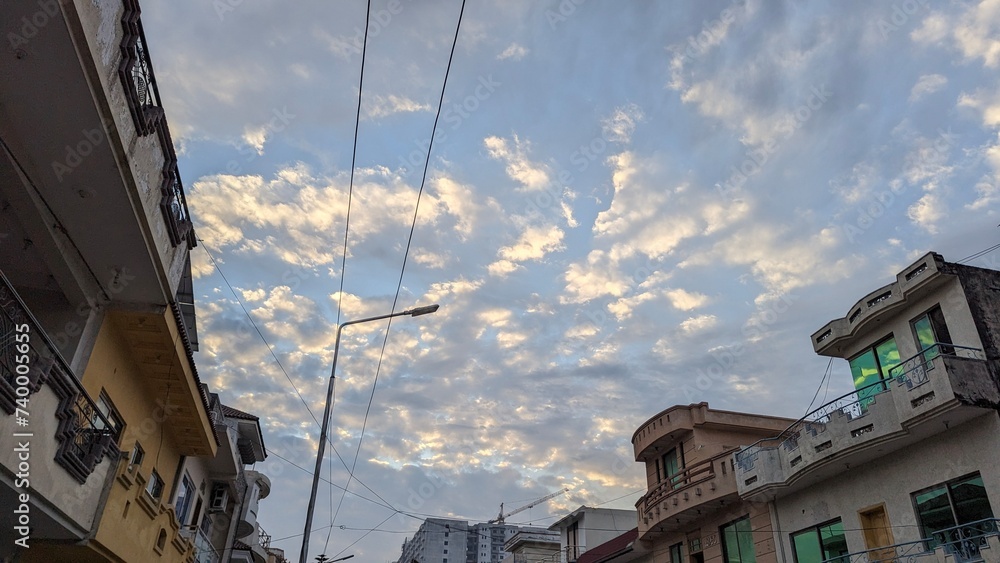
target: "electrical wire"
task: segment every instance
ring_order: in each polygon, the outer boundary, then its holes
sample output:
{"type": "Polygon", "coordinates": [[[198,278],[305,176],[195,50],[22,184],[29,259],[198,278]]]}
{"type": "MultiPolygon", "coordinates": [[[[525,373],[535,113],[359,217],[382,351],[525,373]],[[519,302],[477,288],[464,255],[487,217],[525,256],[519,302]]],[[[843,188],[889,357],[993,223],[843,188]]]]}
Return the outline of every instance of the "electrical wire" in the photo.
{"type": "MultiPolygon", "coordinates": [[[[421,197],[425,188],[429,163],[437,128],[441,115],[448,79],[453,61],[465,8],[466,1],[462,0],[453,40],[446,68],[436,113],[432,129],[416,203],[398,280],[397,286],[390,313],[395,313],[414,233],[420,205],[421,197]]],[[[387,324],[370,396],[363,421],[363,423],[350,473],[353,477],[353,470],[356,466],[360,452],[381,368],[392,323],[392,317],[389,317],[387,324]]]]}
{"type": "MultiPolygon", "coordinates": [[[[235,289],[230,283],[203,239],[198,239],[213,265],[231,292],[247,318],[267,348],[278,367],[307,411],[318,427],[322,426],[299,391],[264,335],[243,303],[235,289]]],[[[344,467],[349,473],[353,473],[329,437],[327,442],[344,467]]],[[[354,478],[357,482],[387,505],[392,506],[383,498],[360,479],[354,478]]]]}
{"type": "Polygon", "coordinates": [[[990,247],[973,254],[962,259],[957,261],[957,263],[961,264],[969,261],[974,260],[996,250],[1000,247],[1000,243],[990,247]]]}
{"type": "MultiPolygon", "coordinates": [[[[365,28],[361,57],[358,96],[352,153],[347,210],[345,224],[345,229],[339,291],[338,296],[336,325],[340,327],[346,272],[346,260],[348,249],[351,211],[355,173],[363,90],[367,43],[371,12],[371,0],[368,0],[366,9],[365,28]]],[[[323,553],[325,553],[328,546],[334,523],[340,511],[354,472],[352,468],[349,472],[348,483],[338,503],[336,510],[333,509],[333,488],[330,489],[330,499],[331,525],[325,540],[323,553]]],[[[335,405],[335,395],[330,407],[332,420],[332,412],[335,405]]],[[[332,479],[332,457],[330,473],[332,479]]],[[[335,378],[335,374],[331,373],[331,378],[335,378]]],[[[330,385],[335,385],[335,380],[330,385]]]]}

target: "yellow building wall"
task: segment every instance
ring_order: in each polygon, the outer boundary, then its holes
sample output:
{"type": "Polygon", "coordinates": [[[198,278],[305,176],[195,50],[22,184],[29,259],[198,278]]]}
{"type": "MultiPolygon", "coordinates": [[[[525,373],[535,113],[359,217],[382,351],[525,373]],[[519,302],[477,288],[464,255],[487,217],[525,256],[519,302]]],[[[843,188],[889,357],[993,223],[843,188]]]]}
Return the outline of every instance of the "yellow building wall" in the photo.
{"type": "Polygon", "coordinates": [[[82,381],[87,390],[96,401],[103,390],[126,423],[118,446],[129,456],[137,440],[144,451],[144,458],[139,466],[129,467],[127,458],[119,462],[118,473],[111,490],[92,546],[94,550],[125,561],[185,562],[193,560],[193,546],[179,534],[179,526],[172,510],[165,505],[171,495],[181,457],[164,426],[170,422],[165,420],[162,397],[152,397],[144,378],[132,357],[121,328],[110,313],[103,323],[82,381]],[[146,491],[146,485],[154,467],[165,484],[159,501],[152,499],[146,491]]]}

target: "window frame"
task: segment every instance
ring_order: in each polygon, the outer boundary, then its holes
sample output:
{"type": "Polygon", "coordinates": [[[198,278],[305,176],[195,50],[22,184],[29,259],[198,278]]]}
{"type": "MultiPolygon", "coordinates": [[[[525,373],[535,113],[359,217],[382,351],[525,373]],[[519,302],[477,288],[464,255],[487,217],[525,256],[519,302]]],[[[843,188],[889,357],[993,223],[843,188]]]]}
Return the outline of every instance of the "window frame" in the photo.
{"type": "Polygon", "coordinates": [[[940,304],[936,304],[909,321],[911,332],[918,351],[924,355],[925,361],[930,361],[939,354],[954,354],[953,342],[947,322],[940,304]],[[919,333],[916,326],[918,322],[926,318],[935,341],[930,346],[926,347],[921,343],[919,333]],[[936,345],[941,345],[937,351],[930,351],[936,345]]]}
{"type": "Polygon", "coordinates": [[[130,470],[134,470],[136,467],[140,467],[144,459],[145,452],[138,440],[136,440],[130,453],[128,466],[130,470]]]}
{"type": "MultiPolygon", "coordinates": [[[[789,542],[795,563],[811,563],[799,560],[799,555],[796,549],[795,538],[808,532],[812,532],[815,534],[821,555],[825,555],[825,547],[820,529],[826,527],[839,523],[841,526],[841,532],[844,538],[846,546],[846,534],[843,525],[842,518],[838,517],[799,530],[789,534],[789,542]]],[[[848,552],[825,559],[840,558],[849,554],[849,549],[848,552]]]]}
{"type": "Polygon", "coordinates": [[[661,464],[663,471],[663,475],[659,482],[670,482],[670,489],[676,489],[683,485],[683,481],[677,477],[683,473],[685,468],[683,450],[683,441],[670,449],[660,456],[661,464]],[[675,460],[678,468],[676,472],[672,474],[668,473],[667,458],[671,453],[675,453],[675,460]]]}
{"type": "Polygon", "coordinates": [[[729,550],[726,539],[726,528],[732,527],[736,534],[736,546],[739,551],[737,560],[741,563],[756,563],[756,551],[753,546],[752,527],[745,533],[751,534],[750,541],[751,552],[749,559],[745,559],[740,543],[738,534],[742,532],[735,527],[739,524],[745,521],[749,527],[750,523],[750,515],[748,514],[728,522],[720,526],[718,531],[719,535],[719,541],[722,547],[723,563],[730,561],[730,557],[729,550]]]}
{"type": "MultiPolygon", "coordinates": [[[[880,392],[887,389],[886,381],[892,378],[891,370],[901,364],[902,357],[900,356],[900,362],[893,366],[888,368],[884,367],[879,358],[878,348],[892,339],[898,355],[899,351],[898,343],[893,332],[867,346],[861,351],[847,359],[852,372],[852,381],[855,379],[852,362],[871,352],[878,372],[879,380],[868,383],[862,386],[862,389],[867,388],[866,393],[871,393],[875,388],[874,383],[881,383],[880,392]]],[[[859,389],[855,380],[855,392],[859,389]]]]}
{"type": "Polygon", "coordinates": [[[670,563],[683,563],[683,546],[684,542],[679,542],[669,546],[669,555],[670,563]]]}
{"type": "Polygon", "coordinates": [[[165,483],[155,468],[151,470],[149,479],[146,484],[145,493],[151,498],[159,502],[161,500],[165,486],[165,483]],[[152,492],[156,489],[156,493],[152,492]],[[159,485],[157,487],[153,485],[159,485]]]}
{"type": "Polygon", "coordinates": [[[198,494],[197,488],[186,471],[181,476],[181,480],[174,501],[174,511],[179,523],[182,527],[188,524],[187,520],[191,514],[190,512],[194,505],[194,501],[198,494]]]}
{"type": "MultiPolygon", "coordinates": [[[[102,388],[95,403],[96,410],[102,414],[111,423],[111,427],[113,442],[118,446],[123,435],[126,424],[123,418],[104,388],[102,388]]],[[[93,428],[99,430],[104,430],[104,423],[102,419],[95,414],[92,418],[91,423],[93,428]]]]}
{"type": "Polygon", "coordinates": [[[910,493],[915,518],[919,528],[921,536],[927,535],[931,537],[924,537],[925,544],[930,550],[939,544],[933,536],[938,530],[927,532],[927,527],[924,523],[917,501],[917,495],[929,492],[939,488],[944,489],[951,515],[952,525],[942,529],[969,524],[970,522],[960,523],[952,491],[952,486],[973,479],[977,477],[983,481],[986,504],[992,514],[992,509],[985,480],[980,471],[976,471],[932,485],[910,493]]]}

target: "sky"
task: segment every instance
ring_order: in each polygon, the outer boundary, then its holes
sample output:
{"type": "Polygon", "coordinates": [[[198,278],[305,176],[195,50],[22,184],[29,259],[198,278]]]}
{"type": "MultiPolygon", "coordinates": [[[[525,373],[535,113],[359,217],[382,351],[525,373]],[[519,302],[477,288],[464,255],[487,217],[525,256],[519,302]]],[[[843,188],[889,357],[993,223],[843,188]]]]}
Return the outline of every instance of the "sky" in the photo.
{"type": "MultiPolygon", "coordinates": [[[[200,345],[196,359],[202,379],[230,405],[260,416],[269,458],[256,467],[272,479],[272,494],[261,503],[260,525],[297,560],[338,320],[348,321],[438,302],[437,314],[384,322],[346,327],[338,361],[330,450],[321,481],[310,553],[393,561],[422,514],[483,521],[566,486],[570,492],[508,520],[543,526],[582,504],[631,509],[644,488],[643,468],[634,462],[629,438],[642,422],[672,405],[706,401],[714,408],[797,417],[805,413],[829,364],[811,351],[810,335],[929,250],[955,262],[995,244],[1000,236],[1000,0],[610,2],[594,0],[478,0],[465,6],[422,193],[424,164],[461,7],[460,0],[372,1],[353,180],[350,188],[366,8],[365,1],[179,0],[144,3],[141,16],[200,243],[192,252],[200,345]]],[[[831,381],[817,400],[836,398],[852,388],[846,360],[834,360],[831,381]]],[[[969,263],[1000,269],[998,252],[969,263]]]]}

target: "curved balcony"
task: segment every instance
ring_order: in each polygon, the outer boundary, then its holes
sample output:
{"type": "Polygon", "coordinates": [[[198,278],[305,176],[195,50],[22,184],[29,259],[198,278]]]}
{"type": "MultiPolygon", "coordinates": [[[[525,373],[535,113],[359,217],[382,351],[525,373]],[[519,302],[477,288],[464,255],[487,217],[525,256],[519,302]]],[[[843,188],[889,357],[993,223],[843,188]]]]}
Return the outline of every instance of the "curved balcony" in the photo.
{"type": "Polygon", "coordinates": [[[682,529],[692,522],[722,508],[728,503],[739,502],[739,497],[735,474],[731,465],[732,455],[738,448],[732,448],[712,457],[684,468],[678,474],[649,490],[636,504],[639,517],[639,540],[651,540],[662,534],[682,529]]]}
{"type": "Polygon", "coordinates": [[[236,537],[242,539],[254,535],[258,528],[257,521],[257,514],[259,506],[259,500],[265,498],[269,495],[271,486],[270,480],[266,475],[253,471],[245,471],[246,489],[245,498],[236,530],[236,537]]]}

